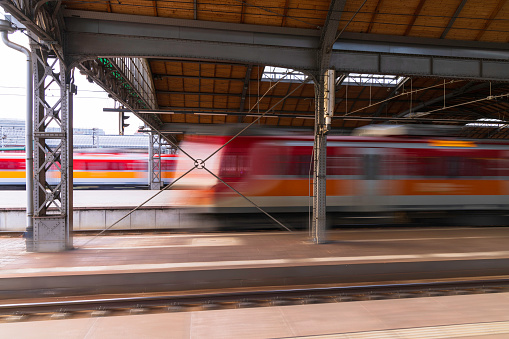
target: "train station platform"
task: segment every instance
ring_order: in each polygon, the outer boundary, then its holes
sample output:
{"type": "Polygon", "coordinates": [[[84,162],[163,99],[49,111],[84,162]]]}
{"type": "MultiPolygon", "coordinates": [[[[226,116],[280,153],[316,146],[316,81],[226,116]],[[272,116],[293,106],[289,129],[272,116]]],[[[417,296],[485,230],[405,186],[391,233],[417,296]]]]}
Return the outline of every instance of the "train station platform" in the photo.
{"type": "Polygon", "coordinates": [[[473,277],[492,277],[509,275],[509,228],[487,228],[365,229],[335,230],[328,233],[329,243],[318,245],[310,243],[306,232],[285,233],[279,232],[254,233],[171,234],[167,233],[101,236],[96,238],[89,236],[76,236],[74,240],[75,250],[58,253],[26,253],[23,238],[0,237],[0,298],[34,296],[112,293],[138,293],[164,291],[199,290],[226,288],[245,288],[265,286],[290,286],[332,284],[371,284],[407,281],[433,281],[439,279],[459,279],[473,277]]]}
{"type": "MultiPolygon", "coordinates": [[[[25,253],[23,238],[0,237],[0,303],[8,303],[15,298],[62,298],[75,294],[174,292],[179,291],[277,286],[282,287],[368,284],[456,279],[498,277],[509,275],[509,228],[438,228],[348,229],[328,232],[330,243],[319,245],[309,243],[306,233],[281,233],[141,234],[101,236],[94,239],[90,236],[78,236],[73,240],[77,249],[61,253],[25,253]]],[[[402,299],[357,301],[353,302],[211,310],[54,320],[26,321],[0,324],[0,337],[31,338],[50,338],[56,334],[68,338],[336,338],[344,339],[365,338],[472,338],[496,339],[509,337],[509,293],[497,293],[402,299]]]]}
{"type": "MultiPolygon", "coordinates": [[[[101,230],[109,227],[129,211],[154,195],[159,191],[149,190],[82,190],[76,189],[73,193],[73,207],[74,230],[80,231],[101,230]]],[[[199,202],[201,207],[206,207],[201,196],[192,197],[196,192],[188,191],[168,190],[161,193],[142,207],[116,225],[114,229],[119,230],[142,229],[162,229],[166,228],[181,229],[196,228],[198,222],[187,213],[188,208],[193,208],[192,202],[199,202]]],[[[19,190],[0,191],[0,232],[23,232],[26,226],[26,192],[19,190]]]]}

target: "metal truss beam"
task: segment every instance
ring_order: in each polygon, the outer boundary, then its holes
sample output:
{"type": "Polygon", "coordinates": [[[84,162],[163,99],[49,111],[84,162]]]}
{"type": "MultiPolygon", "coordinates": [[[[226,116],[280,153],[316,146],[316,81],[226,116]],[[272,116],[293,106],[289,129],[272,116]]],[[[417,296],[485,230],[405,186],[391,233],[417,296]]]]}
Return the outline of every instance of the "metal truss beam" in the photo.
{"type": "Polygon", "coordinates": [[[509,48],[503,44],[479,42],[392,36],[356,33],[345,33],[335,45],[331,63],[338,70],[362,73],[372,73],[402,75],[429,76],[464,79],[509,81],[509,48]]]}
{"type": "MultiPolygon", "coordinates": [[[[172,114],[184,114],[193,115],[197,114],[204,115],[208,114],[211,115],[229,116],[250,117],[257,117],[263,115],[260,113],[250,113],[221,109],[214,108],[206,109],[202,109],[199,111],[189,110],[183,110],[182,111],[183,107],[179,109],[165,110],[156,111],[158,112],[152,114],[159,114],[163,115],[172,114]]],[[[269,114],[265,114],[264,118],[278,117],[279,118],[291,118],[314,119],[314,116],[308,114],[311,112],[285,111],[276,111],[272,110],[269,114]]],[[[104,112],[132,112],[131,108],[129,109],[102,108],[104,112]]],[[[138,112],[134,112],[139,115],[145,113],[138,112]]],[[[165,131],[164,127],[162,130],[165,131]]]]}
{"type": "Polygon", "coordinates": [[[40,39],[44,41],[57,41],[57,38],[42,28],[36,22],[33,10],[34,9],[31,5],[31,1],[20,1],[4,0],[0,0],[0,6],[7,12],[11,14],[22,24],[31,32],[40,39]]]}
{"type": "MultiPolygon", "coordinates": [[[[80,61],[84,58],[93,59],[100,55],[110,57],[127,56],[211,60],[278,66],[301,70],[316,70],[318,63],[316,49],[321,50],[321,32],[317,30],[257,26],[147,17],[143,16],[64,10],[66,26],[66,50],[70,57],[80,61]]],[[[377,73],[384,74],[430,76],[454,78],[488,80],[509,80],[509,48],[508,44],[473,41],[464,41],[344,32],[335,43],[331,52],[330,66],[340,72],[377,73]]]]}
{"type": "Polygon", "coordinates": [[[141,109],[149,110],[157,108],[155,96],[151,79],[147,69],[142,73],[136,73],[138,68],[131,69],[125,65],[133,64],[146,63],[146,60],[136,59],[121,59],[99,58],[101,59],[90,60],[82,62],[78,67],[82,72],[89,76],[101,87],[120,103],[126,107],[153,129],[157,130],[162,123],[158,116],[150,113],[136,113],[141,109]],[[118,65],[126,66],[125,68],[118,65]]]}

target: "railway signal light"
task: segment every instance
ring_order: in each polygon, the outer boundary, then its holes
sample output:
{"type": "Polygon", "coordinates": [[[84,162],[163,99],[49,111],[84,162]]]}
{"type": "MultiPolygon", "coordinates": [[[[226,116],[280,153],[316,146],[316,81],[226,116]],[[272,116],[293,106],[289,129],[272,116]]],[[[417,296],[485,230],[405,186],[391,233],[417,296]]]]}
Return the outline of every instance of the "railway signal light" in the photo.
{"type": "Polygon", "coordinates": [[[127,127],[131,124],[126,123],[125,121],[131,117],[127,115],[126,112],[120,112],[119,121],[119,133],[120,135],[124,135],[124,131],[125,127],[127,127]]]}

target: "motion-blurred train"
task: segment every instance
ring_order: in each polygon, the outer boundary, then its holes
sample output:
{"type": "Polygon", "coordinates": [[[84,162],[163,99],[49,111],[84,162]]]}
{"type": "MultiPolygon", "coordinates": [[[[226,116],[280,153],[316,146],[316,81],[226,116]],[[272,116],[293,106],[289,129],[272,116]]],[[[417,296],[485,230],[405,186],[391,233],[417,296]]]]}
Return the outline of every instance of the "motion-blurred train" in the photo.
{"type": "MultiPolygon", "coordinates": [[[[73,183],[75,188],[139,188],[148,187],[148,153],[135,153],[116,150],[100,150],[94,149],[94,151],[74,153],[73,170],[74,179],[73,183]]],[[[25,188],[25,153],[9,152],[0,153],[0,189],[25,188]]],[[[174,176],[177,156],[172,154],[162,154],[161,174],[163,183],[167,184],[172,181],[174,176]]],[[[56,184],[60,179],[60,173],[52,168],[47,175],[48,184],[56,184]]]]}
{"type": "MultiPolygon", "coordinates": [[[[397,222],[446,220],[453,223],[466,224],[509,224],[509,142],[482,140],[475,141],[431,136],[329,136],[327,146],[327,204],[328,220],[332,223],[368,223],[371,217],[376,224],[384,220],[390,223],[397,222]]],[[[307,218],[301,216],[310,212],[312,203],[312,168],[313,136],[239,136],[204,163],[205,167],[265,210],[292,220],[301,214],[298,222],[307,223],[307,218]]],[[[189,205],[200,206],[203,213],[237,215],[240,220],[246,220],[244,213],[258,212],[253,205],[203,169],[197,168],[174,184],[174,188],[202,191],[190,198],[189,205]]],[[[232,137],[226,136],[188,136],[180,145],[200,163],[232,137]]],[[[181,155],[177,167],[177,176],[193,167],[193,161],[181,155]]]]}

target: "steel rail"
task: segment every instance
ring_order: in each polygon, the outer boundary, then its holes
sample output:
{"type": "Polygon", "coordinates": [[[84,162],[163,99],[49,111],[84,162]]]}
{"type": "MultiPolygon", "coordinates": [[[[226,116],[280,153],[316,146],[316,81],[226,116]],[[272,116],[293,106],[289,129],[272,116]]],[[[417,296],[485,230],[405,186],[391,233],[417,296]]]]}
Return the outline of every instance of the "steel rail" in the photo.
{"type": "Polygon", "coordinates": [[[468,280],[384,284],[322,287],[241,291],[227,291],[181,294],[157,296],[106,298],[67,300],[40,302],[25,302],[5,304],[0,304],[0,315],[25,314],[34,314],[46,312],[77,312],[99,310],[110,310],[130,308],[151,308],[165,306],[211,305],[217,303],[253,303],[259,306],[272,306],[281,305],[284,301],[304,303],[315,303],[335,301],[357,301],[422,297],[460,295],[486,293],[509,292],[509,279],[499,279],[468,280]]]}

